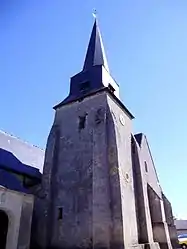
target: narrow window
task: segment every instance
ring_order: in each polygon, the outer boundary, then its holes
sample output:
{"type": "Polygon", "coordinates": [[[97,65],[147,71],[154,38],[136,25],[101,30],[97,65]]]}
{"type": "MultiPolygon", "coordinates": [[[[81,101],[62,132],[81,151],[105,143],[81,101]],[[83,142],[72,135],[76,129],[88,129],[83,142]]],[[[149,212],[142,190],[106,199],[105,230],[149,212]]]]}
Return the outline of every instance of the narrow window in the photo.
{"type": "Polygon", "coordinates": [[[145,167],[145,171],[148,172],[147,162],[145,161],[144,163],[145,167]]]}
{"type": "Polygon", "coordinates": [[[83,116],[79,116],[79,130],[84,129],[85,128],[86,116],[87,115],[83,116]]]}
{"type": "Polygon", "coordinates": [[[129,181],[129,176],[127,172],[125,175],[126,182],[127,181],[129,181]]]}
{"type": "Polygon", "coordinates": [[[60,208],[59,206],[58,211],[58,220],[62,220],[62,211],[63,211],[61,206],[60,208]]]}

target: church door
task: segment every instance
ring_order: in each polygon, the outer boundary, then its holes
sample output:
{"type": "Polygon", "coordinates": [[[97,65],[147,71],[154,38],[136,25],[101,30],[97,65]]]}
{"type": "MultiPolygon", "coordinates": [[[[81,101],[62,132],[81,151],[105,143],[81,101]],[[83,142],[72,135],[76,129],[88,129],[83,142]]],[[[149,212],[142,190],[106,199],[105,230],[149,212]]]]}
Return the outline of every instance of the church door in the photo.
{"type": "Polygon", "coordinates": [[[0,248],[2,249],[6,249],[6,243],[8,228],[8,217],[6,213],[4,211],[0,210],[0,248]]]}

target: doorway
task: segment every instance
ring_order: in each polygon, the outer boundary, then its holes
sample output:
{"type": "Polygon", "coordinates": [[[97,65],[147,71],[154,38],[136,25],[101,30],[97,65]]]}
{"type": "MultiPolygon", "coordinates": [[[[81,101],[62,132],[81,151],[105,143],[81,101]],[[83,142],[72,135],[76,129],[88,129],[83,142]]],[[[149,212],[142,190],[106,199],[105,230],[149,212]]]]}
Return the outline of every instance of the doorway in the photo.
{"type": "Polygon", "coordinates": [[[6,213],[4,211],[0,210],[0,248],[2,249],[6,249],[6,243],[8,228],[8,217],[6,213]]]}

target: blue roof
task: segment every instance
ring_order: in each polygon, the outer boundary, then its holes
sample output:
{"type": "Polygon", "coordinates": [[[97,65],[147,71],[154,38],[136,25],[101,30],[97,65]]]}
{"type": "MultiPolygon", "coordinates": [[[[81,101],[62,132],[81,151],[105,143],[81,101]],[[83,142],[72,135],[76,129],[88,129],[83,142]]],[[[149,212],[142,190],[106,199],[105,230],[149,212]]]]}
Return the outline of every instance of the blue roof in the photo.
{"type": "MultiPolygon", "coordinates": [[[[40,172],[43,172],[44,157],[45,151],[24,141],[23,141],[18,138],[1,131],[0,132],[0,148],[4,150],[5,151],[9,152],[13,155],[12,156],[16,157],[18,161],[22,163],[23,165],[27,165],[31,166],[40,170],[40,172]]],[[[9,156],[9,161],[10,159],[10,154],[9,156]]],[[[24,167],[25,166],[21,167],[24,168],[24,167]]]]}
{"type": "Polygon", "coordinates": [[[141,133],[137,134],[134,135],[137,142],[138,142],[139,146],[141,146],[142,138],[143,138],[143,134],[141,133]]]}
{"type": "Polygon", "coordinates": [[[16,178],[17,177],[8,172],[2,169],[0,169],[0,185],[1,185],[9,189],[21,192],[28,193],[30,192],[25,188],[22,186],[21,181],[20,181],[16,178]]]}
{"type": "Polygon", "coordinates": [[[0,168],[4,168],[18,173],[26,175],[31,177],[40,178],[41,176],[41,172],[40,174],[39,169],[37,169],[28,165],[26,165],[19,161],[12,153],[1,148],[0,149],[0,168]]]}

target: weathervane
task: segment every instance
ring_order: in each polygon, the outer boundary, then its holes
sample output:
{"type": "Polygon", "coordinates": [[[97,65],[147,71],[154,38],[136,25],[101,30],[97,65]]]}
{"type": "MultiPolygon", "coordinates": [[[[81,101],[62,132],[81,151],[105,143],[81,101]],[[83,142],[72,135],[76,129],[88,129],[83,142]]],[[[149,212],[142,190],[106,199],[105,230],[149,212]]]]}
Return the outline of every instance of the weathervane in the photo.
{"type": "Polygon", "coordinates": [[[92,13],[93,17],[97,20],[97,12],[95,8],[92,13]]]}

